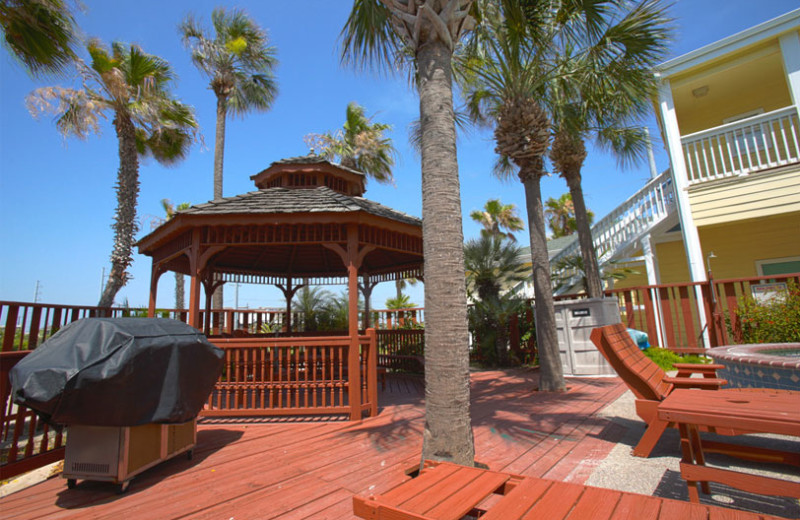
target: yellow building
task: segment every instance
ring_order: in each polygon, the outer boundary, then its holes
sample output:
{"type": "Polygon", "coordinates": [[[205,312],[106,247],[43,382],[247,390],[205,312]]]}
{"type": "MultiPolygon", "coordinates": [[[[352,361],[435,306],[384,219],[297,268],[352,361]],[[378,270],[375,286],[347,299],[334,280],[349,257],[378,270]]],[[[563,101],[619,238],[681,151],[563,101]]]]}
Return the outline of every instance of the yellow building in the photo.
{"type": "Polygon", "coordinates": [[[664,63],[659,69],[660,88],[657,101],[659,121],[670,158],[676,206],[680,221],[682,244],[668,233],[651,238],[657,264],[657,280],[662,283],[704,280],[709,264],[716,278],[735,278],[800,272],[800,125],[797,120],[800,96],[800,9],[784,15],[664,63]]]}
{"type": "MultiPolygon", "coordinates": [[[[740,278],[800,272],[800,123],[797,116],[800,103],[800,13],[799,9],[661,64],[657,71],[660,87],[654,103],[661,132],[670,159],[671,169],[656,175],[638,192],[592,227],[600,264],[608,269],[618,261],[641,272],[615,284],[615,288],[705,280],[709,264],[715,279],[740,278]]],[[[550,262],[579,253],[577,241],[559,252],[550,262]]]]}

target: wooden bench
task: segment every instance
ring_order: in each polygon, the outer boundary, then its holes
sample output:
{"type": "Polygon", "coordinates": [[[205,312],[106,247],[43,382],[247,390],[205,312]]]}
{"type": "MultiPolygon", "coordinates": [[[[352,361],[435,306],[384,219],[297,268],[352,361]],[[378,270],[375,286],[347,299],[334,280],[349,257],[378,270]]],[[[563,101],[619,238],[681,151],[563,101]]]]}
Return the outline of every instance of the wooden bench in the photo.
{"type": "Polygon", "coordinates": [[[629,335],[625,326],[621,324],[614,324],[594,329],[591,334],[591,339],[601,353],[636,397],[635,405],[637,414],[648,426],[638,445],[633,450],[634,455],[647,458],[670,423],[658,418],[657,407],[674,389],[685,388],[717,390],[728,381],[716,378],[716,370],[723,368],[721,365],[681,364],[674,365],[678,372],[676,377],[670,377],[654,362],[645,356],[629,335]],[[695,374],[703,377],[690,377],[695,374]]]}
{"type": "Polygon", "coordinates": [[[356,516],[369,520],[459,520],[468,514],[479,517],[483,520],[557,520],[561,519],[580,520],[706,519],[769,520],[777,517],[630,493],[544,479],[522,476],[451,464],[426,461],[425,467],[418,477],[407,481],[382,495],[366,498],[354,496],[353,509],[356,516]]]}

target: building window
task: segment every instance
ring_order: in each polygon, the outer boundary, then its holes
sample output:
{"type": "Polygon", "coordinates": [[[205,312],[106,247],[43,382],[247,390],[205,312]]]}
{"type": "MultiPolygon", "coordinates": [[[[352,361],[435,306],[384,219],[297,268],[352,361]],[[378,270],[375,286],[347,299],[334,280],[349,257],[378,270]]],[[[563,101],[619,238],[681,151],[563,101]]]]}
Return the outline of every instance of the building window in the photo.
{"type": "Polygon", "coordinates": [[[795,257],[775,258],[776,259],[759,260],[755,262],[757,270],[759,276],[779,275],[796,273],[800,272],[800,256],[795,257]]]}

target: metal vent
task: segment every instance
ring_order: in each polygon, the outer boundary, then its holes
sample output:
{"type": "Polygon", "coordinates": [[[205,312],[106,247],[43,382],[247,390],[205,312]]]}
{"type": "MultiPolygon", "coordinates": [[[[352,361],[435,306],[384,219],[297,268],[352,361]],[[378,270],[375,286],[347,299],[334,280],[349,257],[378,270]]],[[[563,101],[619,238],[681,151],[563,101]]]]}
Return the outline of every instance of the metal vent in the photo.
{"type": "Polygon", "coordinates": [[[73,462],[71,470],[74,472],[87,473],[108,474],[109,470],[109,464],[88,463],[82,462],[73,462]]]}

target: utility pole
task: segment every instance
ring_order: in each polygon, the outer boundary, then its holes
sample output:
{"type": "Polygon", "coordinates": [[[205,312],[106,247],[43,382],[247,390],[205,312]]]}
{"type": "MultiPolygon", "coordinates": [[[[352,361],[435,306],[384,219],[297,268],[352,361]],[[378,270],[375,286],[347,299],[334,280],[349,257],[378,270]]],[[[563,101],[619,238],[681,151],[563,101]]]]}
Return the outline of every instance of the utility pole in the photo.
{"type": "Polygon", "coordinates": [[[104,268],[103,266],[101,276],[100,293],[100,297],[101,299],[104,291],[105,279],[105,266],[104,268]]]}
{"type": "Polygon", "coordinates": [[[35,285],[35,289],[34,294],[33,303],[37,303],[39,301],[40,287],[40,282],[41,281],[37,280],[35,285]]]}
{"type": "Polygon", "coordinates": [[[648,127],[643,127],[644,131],[646,135],[647,143],[647,149],[649,168],[650,166],[651,179],[658,177],[658,172],[654,155],[652,141],[648,127]]]}

